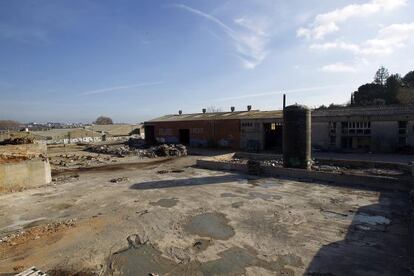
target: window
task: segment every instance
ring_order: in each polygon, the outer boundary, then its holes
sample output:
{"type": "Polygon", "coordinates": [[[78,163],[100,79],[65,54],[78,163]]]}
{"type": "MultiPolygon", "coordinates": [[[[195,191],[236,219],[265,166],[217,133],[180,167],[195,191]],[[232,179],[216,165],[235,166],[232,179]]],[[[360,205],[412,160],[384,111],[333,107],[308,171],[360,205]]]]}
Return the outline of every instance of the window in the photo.
{"type": "Polygon", "coordinates": [[[276,124],[275,123],[271,123],[271,130],[275,130],[276,128],[276,124]]]}
{"type": "Polygon", "coordinates": [[[406,146],[407,144],[407,137],[403,136],[401,138],[400,136],[398,142],[399,146],[406,146]]]}
{"type": "Polygon", "coordinates": [[[336,146],[336,136],[330,136],[330,145],[332,146],[336,146]]]}
{"type": "Polygon", "coordinates": [[[353,121],[349,122],[341,122],[342,134],[347,135],[356,135],[361,136],[370,135],[371,133],[371,123],[368,121],[353,121]]]}

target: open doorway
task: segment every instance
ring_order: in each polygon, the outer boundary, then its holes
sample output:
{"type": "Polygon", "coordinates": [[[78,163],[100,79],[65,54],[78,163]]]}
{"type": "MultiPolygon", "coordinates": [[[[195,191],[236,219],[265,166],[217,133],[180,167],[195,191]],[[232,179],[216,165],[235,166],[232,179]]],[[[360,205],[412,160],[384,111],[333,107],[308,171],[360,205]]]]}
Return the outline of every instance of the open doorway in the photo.
{"type": "Polygon", "coordinates": [[[144,128],[145,136],[145,140],[149,145],[155,144],[156,141],[155,136],[155,131],[154,126],[150,125],[145,125],[144,128]]]}
{"type": "Polygon", "coordinates": [[[189,129],[179,129],[179,140],[181,144],[188,145],[190,142],[190,133],[189,129]]]}
{"type": "Polygon", "coordinates": [[[267,150],[271,150],[276,152],[277,153],[282,153],[283,133],[283,126],[279,123],[264,123],[264,149],[267,150]]]}

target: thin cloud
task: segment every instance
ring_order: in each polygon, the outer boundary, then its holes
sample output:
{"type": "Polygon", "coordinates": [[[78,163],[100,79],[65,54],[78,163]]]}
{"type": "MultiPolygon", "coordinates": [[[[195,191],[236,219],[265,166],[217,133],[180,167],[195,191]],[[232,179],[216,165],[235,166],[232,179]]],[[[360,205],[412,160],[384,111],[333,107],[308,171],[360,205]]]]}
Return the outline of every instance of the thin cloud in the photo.
{"type": "Polygon", "coordinates": [[[276,91],[266,92],[242,95],[231,97],[217,98],[213,100],[215,101],[226,101],[243,99],[260,97],[272,95],[282,94],[286,94],[304,92],[322,90],[330,89],[340,87],[344,85],[329,85],[327,86],[322,86],[310,87],[294,89],[286,90],[280,89],[282,90],[276,91]]]}
{"type": "Polygon", "coordinates": [[[141,83],[129,85],[117,86],[104,88],[95,90],[85,91],[79,94],[82,95],[91,95],[103,93],[110,92],[127,89],[132,88],[143,87],[147,86],[151,86],[161,84],[164,82],[148,82],[146,83],[141,83]]]}
{"type": "Polygon", "coordinates": [[[183,4],[173,4],[172,7],[179,8],[196,15],[204,18],[212,22],[221,28],[232,41],[236,51],[234,55],[241,60],[245,68],[249,69],[253,69],[264,61],[267,55],[266,46],[269,39],[264,27],[258,28],[258,24],[247,18],[238,18],[233,21],[238,27],[243,29],[244,31],[240,32],[226,24],[215,16],[193,8],[183,4]]]}
{"type": "Polygon", "coordinates": [[[320,68],[321,71],[335,73],[344,73],[355,72],[357,71],[356,67],[352,65],[348,65],[341,62],[337,62],[339,63],[329,64],[324,66],[320,68]]]}
{"type": "Polygon", "coordinates": [[[414,22],[410,23],[393,24],[389,26],[385,27],[380,30],[375,38],[367,40],[361,44],[349,43],[342,41],[329,42],[320,44],[314,44],[310,45],[310,49],[327,51],[328,50],[339,50],[348,51],[356,55],[360,56],[389,55],[393,53],[398,49],[407,46],[409,43],[414,41],[414,22]]]}
{"type": "Polygon", "coordinates": [[[404,6],[407,4],[407,0],[372,0],[363,4],[353,4],[325,13],[317,15],[312,23],[307,27],[303,27],[297,30],[297,37],[304,37],[310,39],[322,39],[329,34],[337,31],[341,28],[337,24],[345,22],[353,18],[360,17],[365,17],[384,11],[391,11],[404,6]]]}

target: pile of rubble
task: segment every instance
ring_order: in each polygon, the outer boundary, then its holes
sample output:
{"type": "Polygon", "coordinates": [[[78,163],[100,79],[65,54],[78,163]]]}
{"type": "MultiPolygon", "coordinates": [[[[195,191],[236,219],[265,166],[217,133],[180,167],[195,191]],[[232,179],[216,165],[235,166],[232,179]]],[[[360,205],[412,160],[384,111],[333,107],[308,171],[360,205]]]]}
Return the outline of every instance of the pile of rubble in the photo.
{"type": "Polygon", "coordinates": [[[9,138],[4,140],[0,142],[0,145],[17,145],[28,144],[32,144],[34,143],[34,139],[29,137],[12,137],[14,138],[9,138]]]}
{"type": "Polygon", "coordinates": [[[64,167],[81,166],[85,167],[93,165],[102,164],[106,163],[110,161],[110,157],[106,156],[102,157],[101,156],[83,155],[75,155],[77,154],[70,155],[66,154],[62,154],[57,156],[53,157],[50,158],[50,164],[57,167],[64,167]]]}
{"type": "Polygon", "coordinates": [[[180,144],[164,144],[144,149],[145,148],[138,148],[134,146],[128,145],[94,145],[87,148],[87,150],[91,152],[103,154],[107,154],[119,157],[134,156],[138,156],[142,158],[146,157],[148,158],[152,158],[164,156],[183,156],[187,155],[187,150],[185,146],[180,144]]]}
{"type": "Polygon", "coordinates": [[[18,245],[24,243],[29,240],[35,240],[47,235],[55,233],[61,230],[69,228],[74,227],[76,223],[76,219],[71,219],[63,221],[56,222],[43,225],[35,226],[28,229],[20,230],[14,233],[8,235],[0,239],[0,246],[13,246],[18,245]]]}

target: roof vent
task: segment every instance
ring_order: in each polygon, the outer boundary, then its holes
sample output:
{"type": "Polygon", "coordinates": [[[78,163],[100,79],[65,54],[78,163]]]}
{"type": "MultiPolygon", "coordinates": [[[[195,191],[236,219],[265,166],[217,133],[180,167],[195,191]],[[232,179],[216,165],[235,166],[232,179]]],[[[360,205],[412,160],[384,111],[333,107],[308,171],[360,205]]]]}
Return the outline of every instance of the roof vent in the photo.
{"type": "Polygon", "coordinates": [[[179,110],[178,113],[180,115],[182,115],[182,110],[179,110]]]}
{"type": "Polygon", "coordinates": [[[247,106],[247,111],[250,111],[252,108],[252,106],[250,105],[247,106]]]}
{"type": "Polygon", "coordinates": [[[231,108],[231,112],[234,112],[235,111],[235,107],[233,105],[231,108]]]}
{"type": "Polygon", "coordinates": [[[202,111],[202,113],[206,113],[206,108],[203,108],[202,111]]]}

